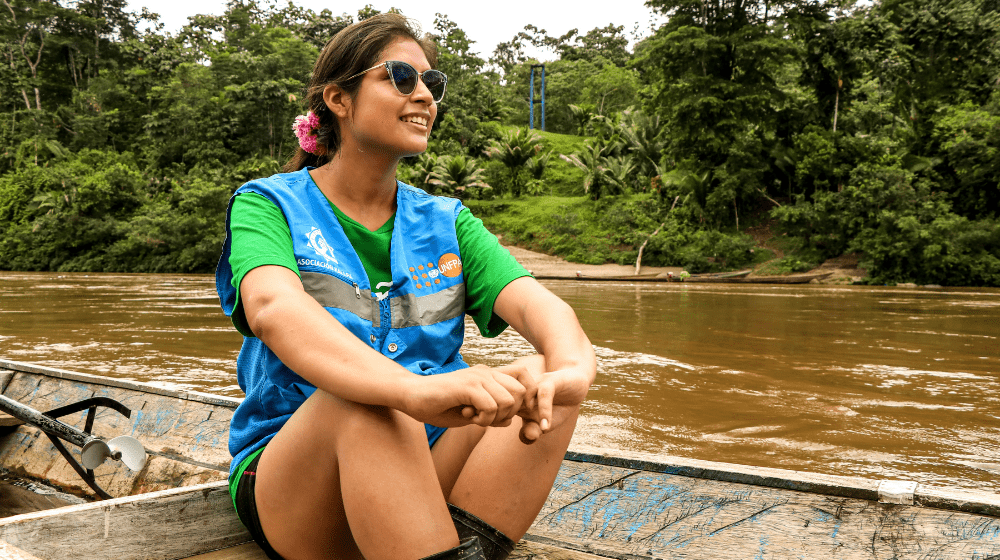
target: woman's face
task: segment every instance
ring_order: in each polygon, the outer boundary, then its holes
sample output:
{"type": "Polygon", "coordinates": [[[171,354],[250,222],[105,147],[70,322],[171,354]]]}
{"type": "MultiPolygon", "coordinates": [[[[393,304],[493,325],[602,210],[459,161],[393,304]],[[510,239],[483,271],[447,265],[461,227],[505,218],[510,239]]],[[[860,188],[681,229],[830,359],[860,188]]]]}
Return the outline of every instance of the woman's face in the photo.
{"type": "MultiPolygon", "coordinates": [[[[375,151],[398,157],[420,154],[426,150],[428,136],[437,113],[437,108],[429,91],[420,79],[411,95],[403,95],[396,90],[384,66],[367,72],[354,99],[352,115],[341,126],[354,137],[359,149],[375,151]]],[[[402,39],[389,45],[383,52],[378,62],[382,63],[391,60],[406,62],[420,73],[431,68],[421,47],[414,40],[402,39]]]]}

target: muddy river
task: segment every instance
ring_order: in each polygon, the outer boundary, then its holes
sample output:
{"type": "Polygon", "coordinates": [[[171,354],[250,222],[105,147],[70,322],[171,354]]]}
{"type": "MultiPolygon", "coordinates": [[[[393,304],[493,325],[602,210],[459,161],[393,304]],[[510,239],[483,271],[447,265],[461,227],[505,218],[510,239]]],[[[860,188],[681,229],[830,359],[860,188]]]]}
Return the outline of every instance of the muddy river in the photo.
{"type": "MultiPolygon", "coordinates": [[[[903,478],[931,484],[1000,491],[1000,290],[702,284],[626,284],[555,281],[543,283],[573,306],[597,350],[600,369],[575,438],[574,447],[627,451],[875,478],[903,478]]],[[[233,372],[241,339],[219,309],[212,276],[205,275],[133,275],[0,272],[0,358],[231,396],[242,396],[233,372]]],[[[464,355],[468,361],[494,364],[530,352],[530,346],[511,330],[495,339],[482,339],[469,321],[464,355]]]]}

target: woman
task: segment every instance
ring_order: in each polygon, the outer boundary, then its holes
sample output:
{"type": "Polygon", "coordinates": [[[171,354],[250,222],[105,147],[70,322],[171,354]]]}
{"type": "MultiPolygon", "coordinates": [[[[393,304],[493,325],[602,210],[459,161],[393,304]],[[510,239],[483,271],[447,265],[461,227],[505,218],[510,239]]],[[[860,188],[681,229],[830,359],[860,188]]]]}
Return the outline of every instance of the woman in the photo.
{"type": "Polygon", "coordinates": [[[225,310],[245,337],[238,361],[238,379],[247,396],[231,420],[230,449],[234,456],[230,485],[237,513],[270,558],[322,559],[504,558],[532,523],[552,486],[595,371],[594,353],[571,308],[537,283],[457,200],[431,196],[394,179],[399,159],[423,152],[448,80],[435,66],[434,44],[419,38],[404,17],[385,13],[345,28],[327,44],[316,63],[308,92],[310,114],[297,120],[302,148],[281,174],[247,183],[234,194],[227,219],[227,235],[216,283],[225,310]],[[497,336],[509,323],[539,351],[502,368],[467,365],[459,355],[467,312],[486,336],[497,336]]]}

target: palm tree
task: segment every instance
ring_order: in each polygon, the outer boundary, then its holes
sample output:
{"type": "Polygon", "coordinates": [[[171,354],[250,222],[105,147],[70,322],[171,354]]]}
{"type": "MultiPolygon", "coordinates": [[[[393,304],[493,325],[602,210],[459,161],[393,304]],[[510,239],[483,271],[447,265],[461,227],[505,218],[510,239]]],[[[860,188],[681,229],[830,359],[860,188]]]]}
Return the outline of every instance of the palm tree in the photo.
{"type": "Polygon", "coordinates": [[[635,178],[635,171],[637,167],[633,158],[625,156],[611,157],[605,159],[605,178],[609,193],[613,187],[616,194],[621,194],[630,190],[635,178]]]}
{"type": "Polygon", "coordinates": [[[598,142],[588,141],[585,145],[584,149],[569,156],[560,154],[561,158],[584,171],[584,179],[583,183],[584,191],[590,195],[592,199],[596,200],[600,198],[603,188],[607,182],[606,172],[607,159],[604,154],[602,145],[598,142]]]}
{"type": "Polygon", "coordinates": [[[594,115],[594,106],[591,104],[576,105],[570,104],[568,106],[570,110],[573,122],[576,124],[577,130],[577,135],[582,136],[586,136],[592,119],[594,115]]]}
{"type": "Polygon", "coordinates": [[[449,157],[445,156],[438,158],[438,164],[430,174],[428,184],[441,188],[442,194],[453,196],[461,198],[467,195],[469,190],[473,188],[486,189],[492,188],[484,181],[484,170],[479,167],[475,159],[468,158],[460,154],[449,157]]]}
{"type": "Polygon", "coordinates": [[[530,159],[541,150],[540,142],[541,137],[527,129],[517,129],[504,134],[501,140],[493,140],[485,152],[488,157],[498,160],[507,168],[510,178],[512,195],[516,197],[520,195],[526,182],[525,176],[521,172],[530,159]]]}
{"type": "Polygon", "coordinates": [[[662,153],[666,146],[666,142],[661,132],[660,120],[659,116],[650,116],[640,111],[630,109],[623,112],[623,116],[621,124],[621,133],[628,144],[628,151],[637,158],[636,164],[640,173],[647,177],[651,177],[662,174],[659,164],[662,153]]]}
{"type": "Polygon", "coordinates": [[[429,181],[434,170],[438,165],[440,158],[434,154],[429,152],[425,152],[409,165],[400,169],[400,180],[422,189],[429,190],[429,181]]]}
{"type": "Polygon", "coordinates": [[[525,165],[525,169],[534,180],[541,181],[552,155],[552,151],[541,153],[539,153],[529,159],[525,165]]]}

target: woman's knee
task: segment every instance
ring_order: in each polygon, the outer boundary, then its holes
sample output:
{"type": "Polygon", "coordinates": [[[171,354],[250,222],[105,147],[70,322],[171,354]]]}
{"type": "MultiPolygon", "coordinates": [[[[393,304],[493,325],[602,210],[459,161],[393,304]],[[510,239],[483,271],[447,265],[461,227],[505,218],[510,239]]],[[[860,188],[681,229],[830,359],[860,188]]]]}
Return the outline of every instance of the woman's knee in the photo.
{"type": "Polygon", "coordinates": [[[386,443],[396,440],[403,441],[414,439],[426,447],[426,434],[423,424],[397,410],[388,407],[363,404],[344,400],[327,393],[322,393],[322,404],[327,410],[325,428],[338,442],[358,440],[368,441],[373,444],[386,443]]]}

